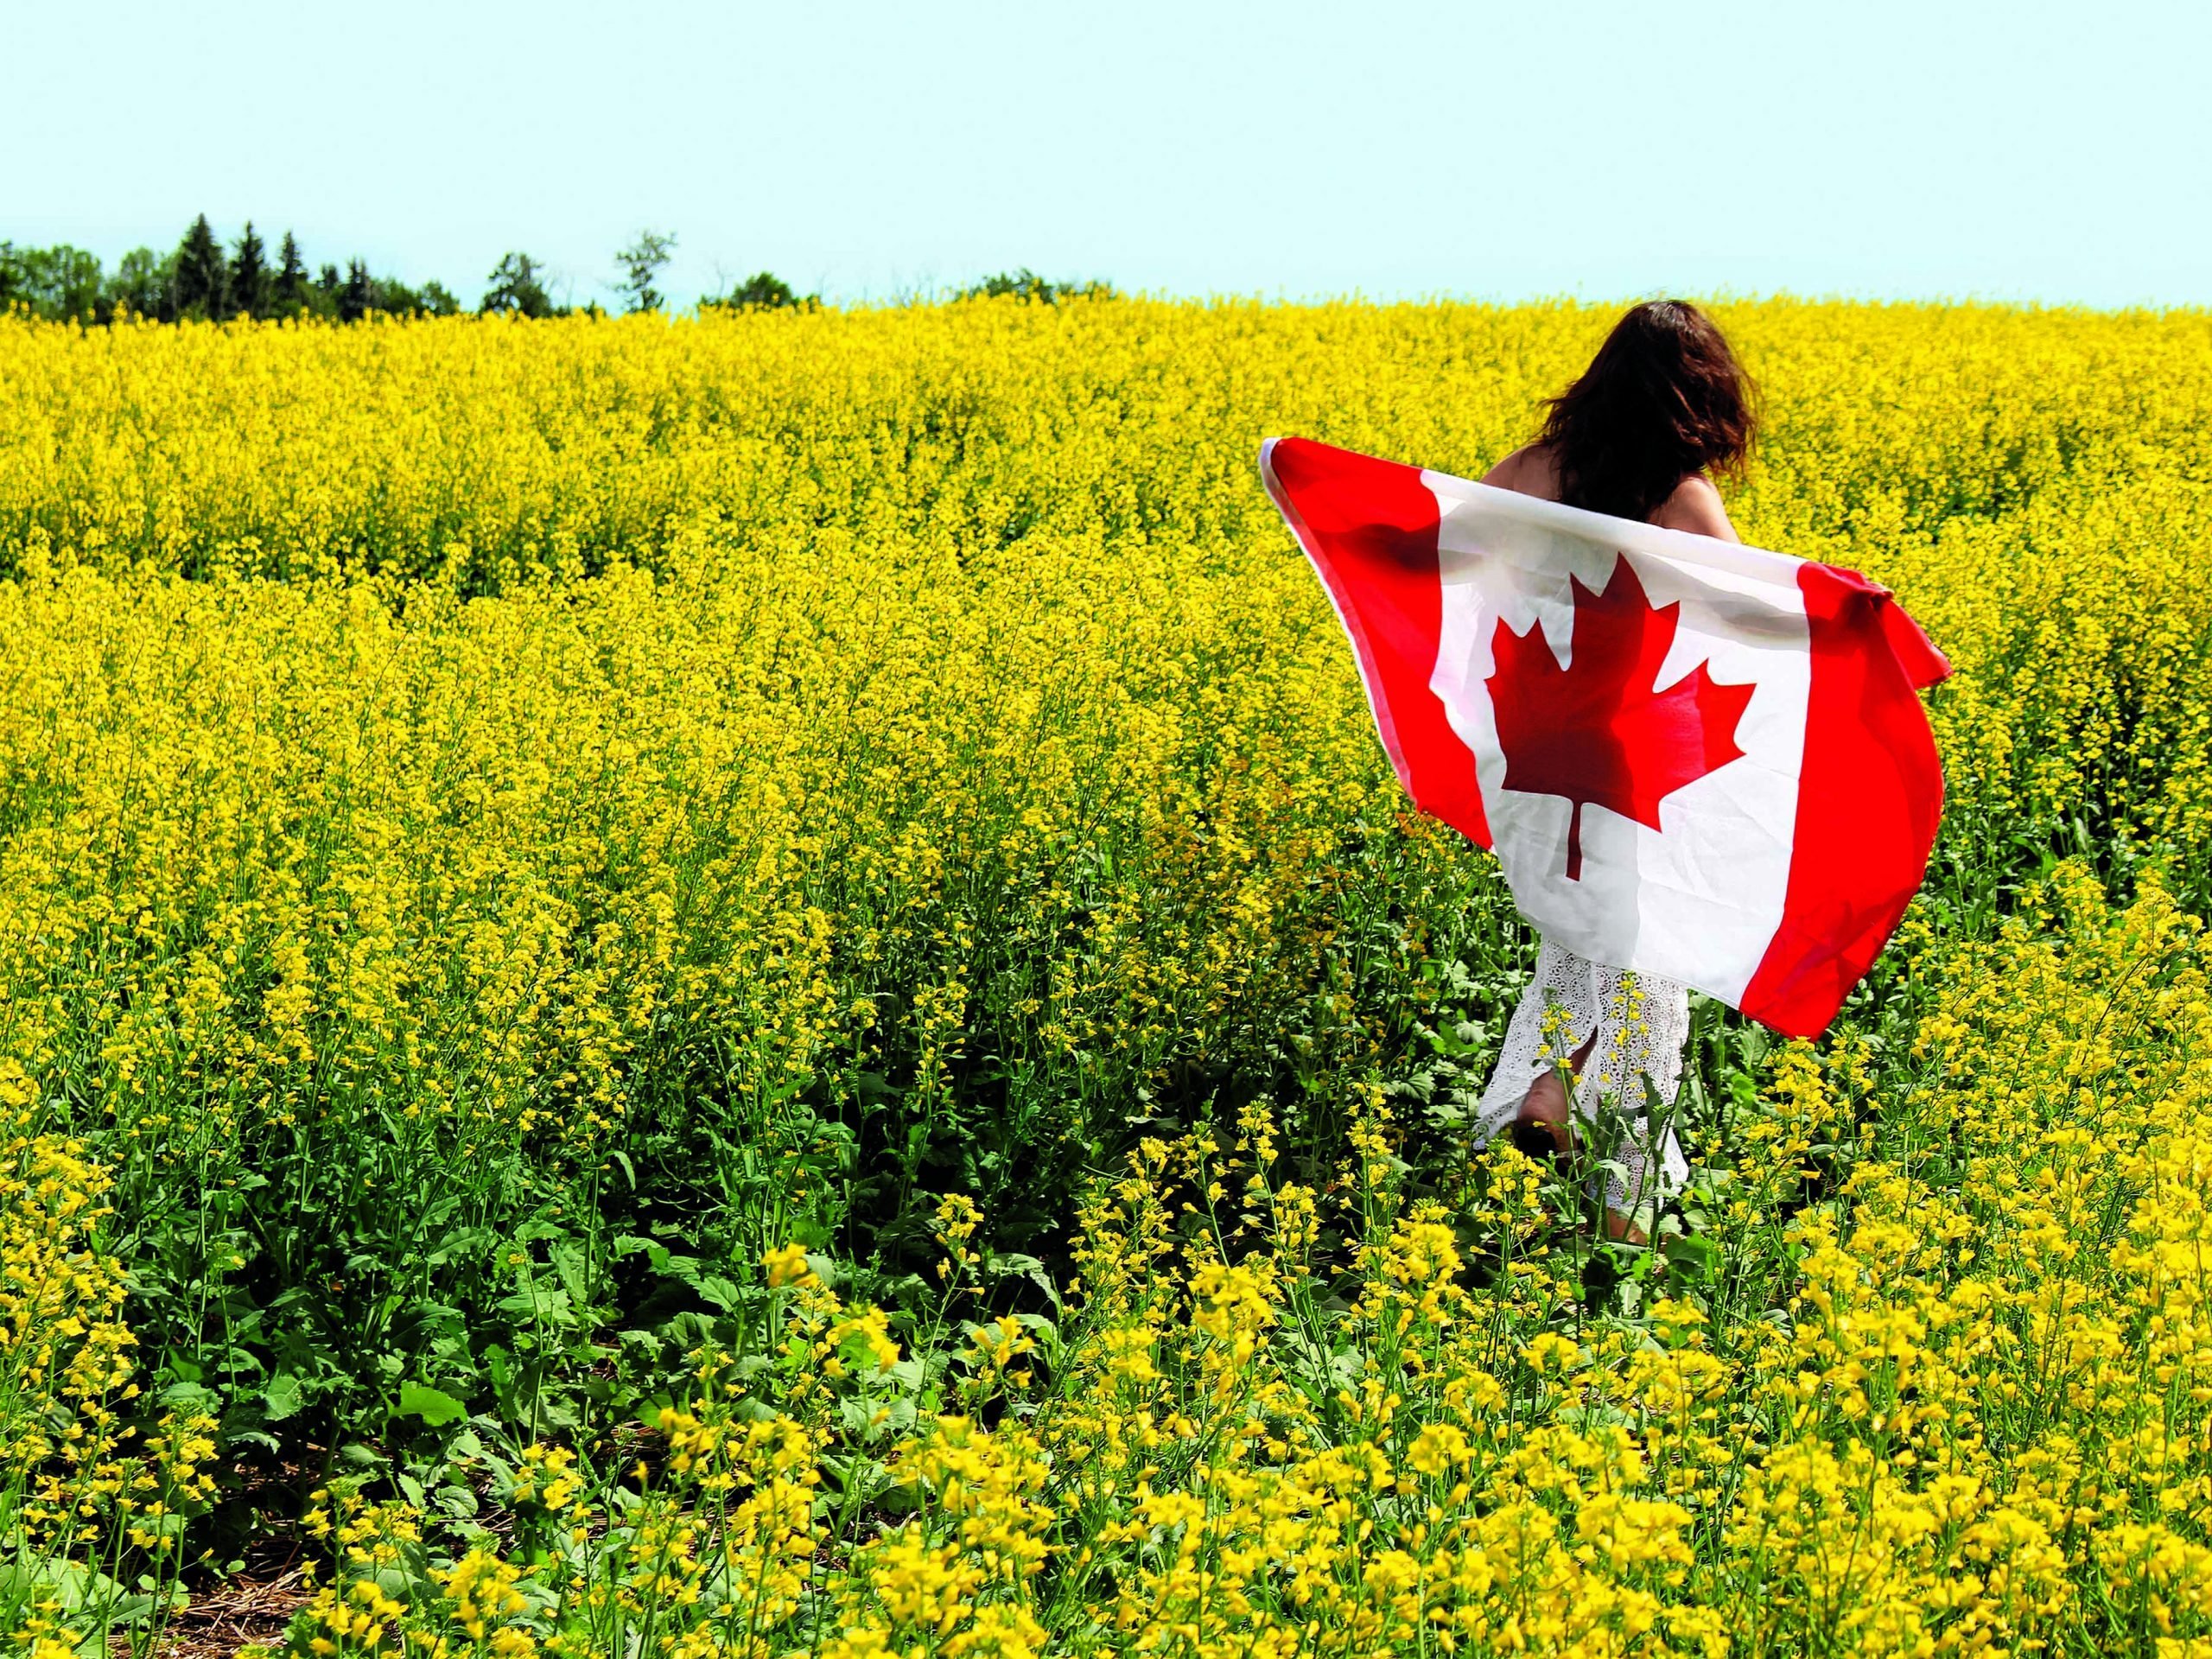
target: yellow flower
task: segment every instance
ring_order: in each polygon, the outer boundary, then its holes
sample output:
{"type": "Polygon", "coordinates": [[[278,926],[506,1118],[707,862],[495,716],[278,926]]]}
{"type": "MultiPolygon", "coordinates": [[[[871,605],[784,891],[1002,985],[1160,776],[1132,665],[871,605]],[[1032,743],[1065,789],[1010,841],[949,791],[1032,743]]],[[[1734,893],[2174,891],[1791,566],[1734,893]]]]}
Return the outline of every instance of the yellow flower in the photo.
{"type": "Polygon", "coordinates": [[[820,1281],[808,1263],[804,1246],[788,1244],[766,1252],[763,1258],[763,1265],[771,1287],[814,1285],[820,1281]]]}

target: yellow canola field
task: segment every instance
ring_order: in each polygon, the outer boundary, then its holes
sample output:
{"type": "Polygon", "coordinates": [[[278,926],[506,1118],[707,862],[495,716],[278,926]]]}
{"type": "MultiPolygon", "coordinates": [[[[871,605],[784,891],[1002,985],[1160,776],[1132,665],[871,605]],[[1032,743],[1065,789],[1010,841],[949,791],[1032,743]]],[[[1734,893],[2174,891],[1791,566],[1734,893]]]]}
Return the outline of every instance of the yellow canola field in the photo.
{"type": "MultiPolygon", "coordinates": [[[[2212,1651],[2211,1015],[2199,938],[2212,826],[2212,319],[1774,302],[1718,308],[1765,391],[1766,441],[1730,507],[1746,540],[1855,566],[1894,586],[1960,671],[1930,701],[1953,798],[1930,886],[1879,988],[1821,1049],[1780,1049],[1704,1131],[1685,1230],[1610,1299],[1587,1288],[1588,1250],[1528,1166],[1458,1146],[1407,1053],[1457,1029],[1477,1072],[1524,946],[1485,862],[1402,814],[1332,618],[1252,473],[1260,436],[1292,431],[1468,474],[1519,442],[1611,321],[1598,308],[1113,302],[609,321],[0,330],[0,1063],[24,1079],[10,1162],[11,1356],[0,1441],[79,1415],[102,1469],[125,1365],[109,1262],[38,1207],[99,1191],[158,1319],[223,1277],[456,1306],[493,1296],[506,1256],[433,1249],[423,1220],[458,1192],[505,1240],[507,1173],[593,1198],[705,1165],[766,1300],[637,1439],[531,1446],[496,1473],[512,1536],[453,1545],[427,1506],[342,1484],[317,1514],[334,1550],[303,1649],[936,1653],[2212,1651]],[[1027,1249],[1077,1236],[1071,1300],[1048,1329],[997,1313],[982,1236],[1027,1249]],[[893,1323],[820,1277],[881,1247],[944,1264],[935,1324],[893,1323]],[[296,1215],[346,1229],[335,1257],[264,1224],[296,1215]],[[76,1300],[30,1294],[67,1260],[76,1300]]],[[[194,1446],[148,1465],[166,1506],[202,1503],[194,1446]]],[[[133,1520],[123,1478],[84,1501],[133,1520]]]]}
{"type": "MultiPolygon", "coordinates": [[[[450,1652],[605,1652],[1033,1655],[2095,1653],[2204,1654],[2212,1622],[2212,1009],[2197,927],[2156,890],[2119,915],[2078,870],[2063,867],[2047,901],[2072,910],[2068,944],[2032,941],[2028,927],[1949,962],[1922,1062],[1926,1094],[1883,1106],[1910,1125],[1892,1148],[1860,1164],[1834,1204],[1789,1213],[1796,1160],[1873,1107],[1800,1052],[1779,1067],[1774,1111],[1717,1179],[1709,1237],[1773,1236],[1793,1266],[1787,1300],[1756,1319],[1719,1318],[1700,1297],[1652,1301],[1637,1320],[1575,1319],[1577,1259],[1552,1246],[1536,1171],[1508,1148],[1478,1163],[1469,1209],[1399,1202],[1379,1129],[1348,1184],[1368,1230],[1349,1287],[1315,1259],[1315,1193],[1273,1179],[1268,1126],[1249,1117],[1231,1146],[1148,1144],[1084,1211],[1080,1314],[1045,1345],[1014,1319],[969,1321],[944,1408],[887,1433],[906,1395],[879,1314],[841,1303],[794,1247],[766,1259],[779,1295],[760,1350],[706,1355],[683,1401],[657,1414],[665,1464],[593,1484],[558,1449],[528,1460],[508,1490],[522,1544],[474,1551],[396,1590],[391,1573],[422,1550],[423,1516],[341,1487],[313,1519],[347,1566],[310,1609],[303,1651],[365,1653],[397,1630],[450,1652]],[[871,1445],[886,1446],[888,1515],[856,1515],[849,1471],[871,1445]],[[1219,1221],[1227,1193],[1262,1216],[1257,1248],[1219,1221]],[[1494,1255],[1481,1285],[1458,1242],[1471,1224],[1494,1255]],[[1205,1225],[1178,1227],[1188,1192],[1216,1194],[1205,1225]]],[[[951,1205],[943,1217],[957,1301],[968,1220],[951,1205]]]]}
{"type": "MultiPolygon", "coordinates": [[[[1198,573],[1266,582],[1292,555],[1252,474],[1258,437],[1291,432],[1471,474],[1529,435],[1541,400],[1571,378],[1611,320],[1605,308],[1339,305],[1310,308],[1116,302],[512,324],[479,321],[92,330],[14,322],[0,332],[0,567],[46,572],[73,564],[302,577],[377,572],[486,590],[628,564],[666,571],[700,535],[746,550],[735,582],[796,577],[822,596],[886,563],[910,575],[1020,548],[1038,601],[1146,612],[1198,573]]],[[[2202,742],[2171,677],[2199,634],[2203,603],[2187,550],[2203,547],[2212,318],[2202,313],[2130,314],[1774,302],[1714,308],[1766,392],[1759,462],[1730,507],[1747,541],[1861,568],[1896,586],[1972,677],[1941,711],[1972,731],[1972,778],[2031,781],[2037,806],[2120,788],[2142,770],[2202,772],[2202,742]],[[2032,652],[2037,683],[2012,683],[2032,652]]],[[[1313,605],[1290,600],[1275,627],[1309,620],[1313,605]]]]}

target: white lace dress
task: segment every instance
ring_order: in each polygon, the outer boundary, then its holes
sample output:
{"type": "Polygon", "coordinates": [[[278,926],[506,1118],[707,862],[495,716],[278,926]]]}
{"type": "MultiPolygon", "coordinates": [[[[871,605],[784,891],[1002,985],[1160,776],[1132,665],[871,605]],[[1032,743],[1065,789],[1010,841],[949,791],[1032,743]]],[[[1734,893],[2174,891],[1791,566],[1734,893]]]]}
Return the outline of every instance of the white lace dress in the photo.
{"type": "Polygon", "coordinates": [[[1535,972],[1511,1016],[1503,1047],[1479,1106],[1478,1135],[1485,1141],[1510,1125],[1534,1082],[1597,1035],[1573,1096],[1580,1141],[1590,1145],[1602,1110],[1619,1122],[1619,1141],[1607,1147],[1603,1133],[1594,1142],[1620,1170],[1604,1174],[1607,1205],[1649,1228],[1658,1210],[1687,1178],[1688,1168],[1671,1121],[1662,1122],[1655,1136],[1643,1079],[1648,1078],[1664,1112],[1675,1102],[1689,1024],[1687,990],[1675,982],[1599,965],[1547,940],[1542,943],[1535,972]]]}

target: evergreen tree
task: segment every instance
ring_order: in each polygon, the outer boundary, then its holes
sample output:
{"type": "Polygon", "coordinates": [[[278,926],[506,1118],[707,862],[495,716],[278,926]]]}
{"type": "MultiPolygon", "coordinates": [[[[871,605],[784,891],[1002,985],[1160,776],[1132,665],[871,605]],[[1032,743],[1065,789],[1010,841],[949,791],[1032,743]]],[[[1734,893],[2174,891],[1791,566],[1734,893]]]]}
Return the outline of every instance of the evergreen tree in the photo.
{"type": "Polygon", "coordinates": [[[345,283],[338,296],[337,312],[340,321],[350,322],[360,320],[374,307],[376,297],[375,285],[365,261],[357,257],[350,262],[345,283]]]}
{"type": "Polygon", "coordinates": [[[555,308],[543,286],[538,263],[524,252],[509,251],[487,278],[494,285],[485,294],[480,309],[489,314],[518,313],[524,317],[537,318],[550,315],[555,308]]]}
{"type": "MultiPolygon", "coordinates": [[[[265,244],[249,220],[227,253],[201,213],[173,251],[163,256],[142,247],[125,254],[112,274],[105,274],[96,256],[67,245],[24,247],[0,239],[0,314],[19,306],[40,317],[109,325],[124,315],[171,322],[186,317],[219,321],[243,314],[258,319],[302,314],[353,321],[369,315],[450,316],[461,311],[455,296],[435,280],[414,288],[398,278],[375,276],[365,258],[355,257],[343,269],[326,263],[312,279],[295,234],[283,233],[277,267],[271,270],[265,244]]],[[[525,254],[510,254],[493,275],[498,286],[486,299],[488,308],[518,310],[533,317],[556,314],[536,262],[525,254]]]]}
{"type": "Polygon", "coordinates": [[[273,293],[270,275],[266,264],[264,245],[248,219],[236,245],[229,270],[230,302],[237,308],[257,319],[270,315],[273,293]]]}
{"type": "Polygon", "coordinates": [[[294,234],[288,229],[280,245],[280,266],[271,286],[272,311],[277,315],[292,315],[309,302],[309,278],[294,234]]]}
{"type": "Polygon", "coordinates": [[[222,250],[204,213],[197,217],[177,248],[175,276],[170,296],[169,314],[164,321],[188,315],[217,320],[229,315],[229,269],[222,250]]]}

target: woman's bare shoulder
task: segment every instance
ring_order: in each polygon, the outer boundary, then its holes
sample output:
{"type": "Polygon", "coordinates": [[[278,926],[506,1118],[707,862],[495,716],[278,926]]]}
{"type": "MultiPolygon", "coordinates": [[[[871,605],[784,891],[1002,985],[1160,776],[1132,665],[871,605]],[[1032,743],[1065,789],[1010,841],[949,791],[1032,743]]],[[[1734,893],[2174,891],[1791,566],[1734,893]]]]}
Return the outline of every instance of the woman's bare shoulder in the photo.
{"type": "Polygon", "coordinates": [[[1730,542],[1739,541],[1717,487],[1701,473],[1685,477],[1665,502],[1650,516],[1649,522],[1660,527],[1704,535],[1730,542]]]}
{"type": "Polygon", "coordinates": [[[1479,481],[1484,484],[1552,500],[1559,499],[1558,465],[1548,445],[1534,442],[1516,449],[1491,467],[1479,481]]]}

